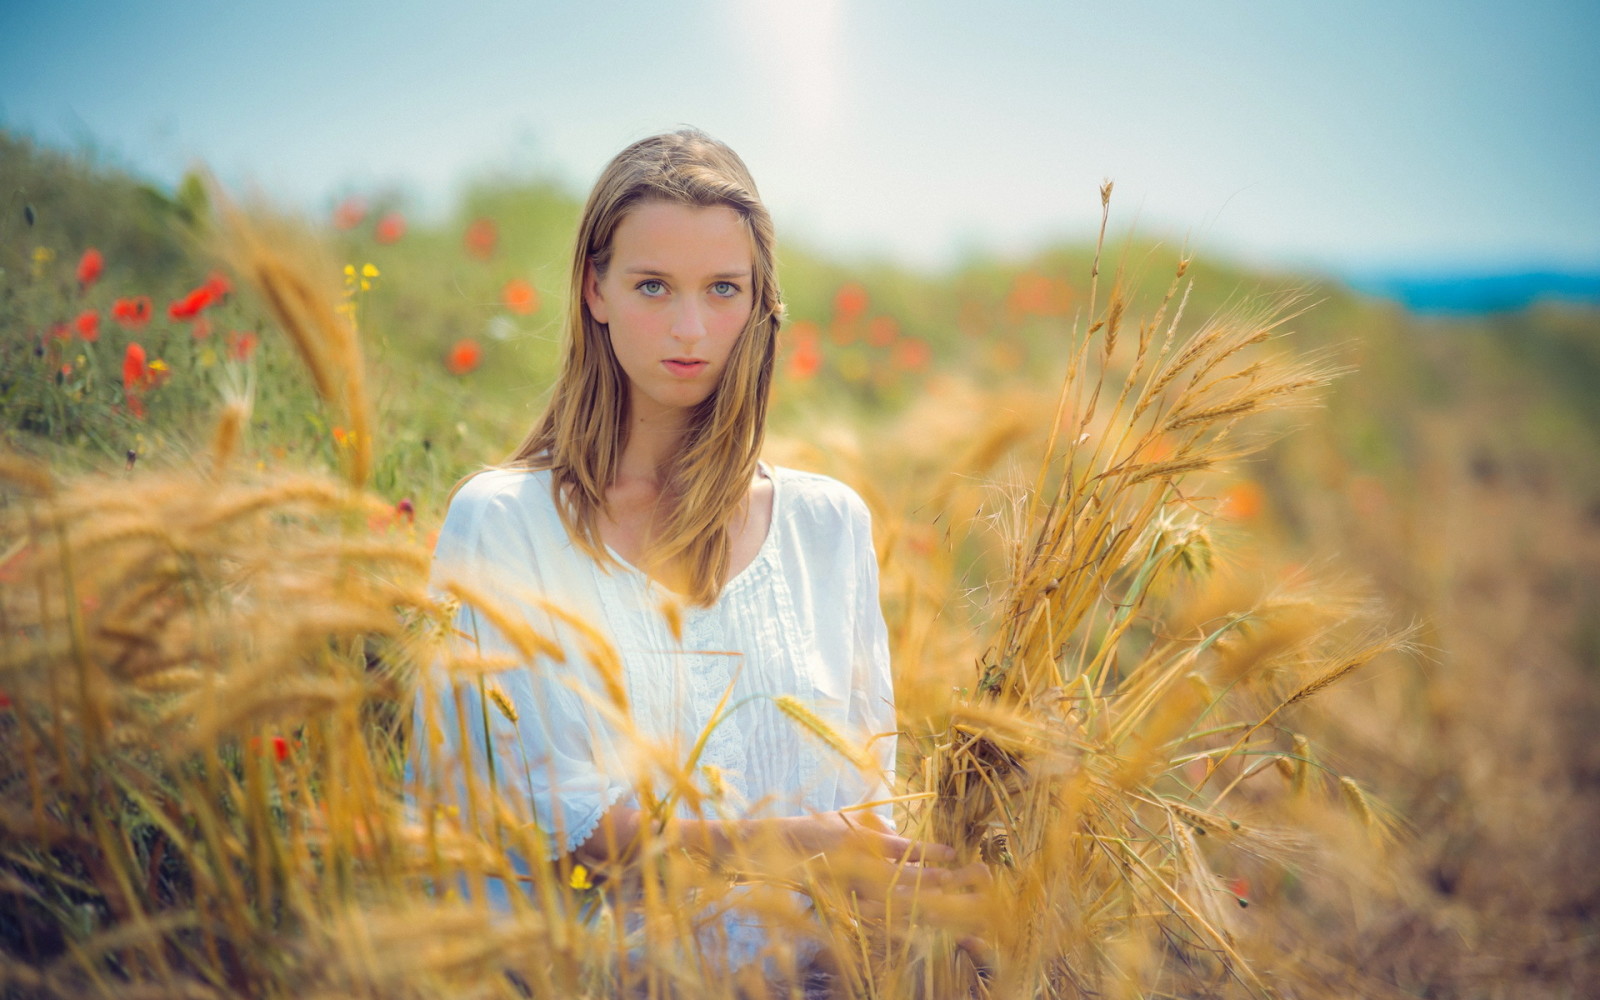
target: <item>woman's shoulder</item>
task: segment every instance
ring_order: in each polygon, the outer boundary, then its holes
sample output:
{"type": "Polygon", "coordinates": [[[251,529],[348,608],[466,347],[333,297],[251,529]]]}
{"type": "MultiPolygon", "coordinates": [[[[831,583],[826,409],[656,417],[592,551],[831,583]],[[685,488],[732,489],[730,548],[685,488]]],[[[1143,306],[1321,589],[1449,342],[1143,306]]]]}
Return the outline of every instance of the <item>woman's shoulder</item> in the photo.
{"type": "Polygon", "coordinates": [[[537,517],[547,511],[554,515],[554,505],[550,490],[550,475],[549,471],[512,467],[493,467],[472,474],[458,485],[450,499],[445,521],[463,527],[511,518],[521,520],[537,517]]]}
{"type": "Polygon", "coordinates": [[[855,490],[838,479],[818,473],[782,467],[770,467],[770,472],[782,497],[779,505],[791,516],[798,516],[813,520],[831,520],[848,524],[867,523],[870,519],[867,505],[855,490]]]}
{"type": "Polygon", "coordinates": [[[490,467],[471,474],[458,484],[451,497],[449,506],[453,511],[458,505],[464,508],[479,507],[507,500],[518,500],[535,493],[549,494],[550,474],[548,470],[535,470],[522,467],[490,467]]]}
{"type": "Polygon", "coordinates": [[[535,565],[557,557],[567,540],[550,493],[550,474],[545,471],[499,467],[477,472],[461,483],[452,495],[434,549],[434,576],[447,575],[453,572],[481,573],[486,567],[495,566],[520,578],[534,571],[535,565]]]}

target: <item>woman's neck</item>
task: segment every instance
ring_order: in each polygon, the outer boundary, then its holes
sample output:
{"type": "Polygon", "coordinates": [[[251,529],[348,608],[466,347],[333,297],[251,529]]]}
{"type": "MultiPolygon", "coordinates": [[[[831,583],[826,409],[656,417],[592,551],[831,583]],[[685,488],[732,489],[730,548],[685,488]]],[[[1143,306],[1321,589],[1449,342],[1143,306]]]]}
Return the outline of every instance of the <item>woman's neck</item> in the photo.
{"type": "Polygon", "coordinates": [[[679,411],[659,412],[651,414],[638,414],[636,410],[630,421],[629,433],[619,463],[617,479],[637,486],[647,484],[658,490],[662,484],[662,474],[681,448],[686,434],[686,415],[679,411]]]}
{"type": "Polygon", "coordinates": [[[689,588],[689,580],[682,566],[650,565],[650,555],[666,484],[664,474],[684,438],[682,421],[673,419],[677,414],[648,414],[640,417],[635,410],[615,477],[608,486],[599,525],[603,540],[626,561],[644,571],[670,589],[682,593],[689,588]]]}

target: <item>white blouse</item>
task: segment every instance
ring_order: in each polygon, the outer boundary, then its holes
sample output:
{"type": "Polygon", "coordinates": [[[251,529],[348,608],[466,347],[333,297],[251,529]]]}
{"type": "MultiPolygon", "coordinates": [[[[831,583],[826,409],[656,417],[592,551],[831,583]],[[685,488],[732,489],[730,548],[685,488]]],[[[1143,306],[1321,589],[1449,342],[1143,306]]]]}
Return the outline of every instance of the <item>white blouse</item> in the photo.
{"type": "MultiPolygon", "coordinates": [[[[516,659],[518,667],[489,677],[513,706],[518,722],[480,700],[474,685],[454,684],[459,703],[446,695],[440,759],[419,761],[425,770],[472,767],[487,775],[491,752],[498,791],[512,801],[525,800],[554,857],[571,852],[591,834],[605,811],[618,802],[639,804],[638,788],[647,784],[661,797],[672,788],[666,776],[685,761],[726,693],[726,708],[707,738],[693,778],[705,801],[679,800],[676,811],[683,817],[774,817],[826,811],[885,798],[894,760],[895,724],[887,646],[868,511],[858,495],[835,479],[783,468],[769,468],[773,489],[771,528],[753,561],[730,581],[710,608],[687,604],[615,555],[616,565],[602,566],[572,544],[556,511],[548,471],[498,469],[474,476],[453,497],[434,552],[434,587],[458,580],[492,599],[559,646],[564,656],[523,657],[486,615],[463,603],[454,625],[470,653],[516,659]],[[843,736],[868,749],[879,770],[866,775],[773,704],[777,695],[793,695],[843,736]],[[594,662],[595,639],[547,607],[553,605],[596,628],[618,653],[628,712],[620,716],[594,662]],[[676,636],[667,607],[677,607],[681,628],[676,636]],[[452,712],[465,708],[467,725],[458,726],[452,712]]],[[[420,692],[416,720],[426,717],[420,700],[453,686],[435,684],[420,692]]],[[[892,820],[888,805],[875,808],[892,820]]]]}

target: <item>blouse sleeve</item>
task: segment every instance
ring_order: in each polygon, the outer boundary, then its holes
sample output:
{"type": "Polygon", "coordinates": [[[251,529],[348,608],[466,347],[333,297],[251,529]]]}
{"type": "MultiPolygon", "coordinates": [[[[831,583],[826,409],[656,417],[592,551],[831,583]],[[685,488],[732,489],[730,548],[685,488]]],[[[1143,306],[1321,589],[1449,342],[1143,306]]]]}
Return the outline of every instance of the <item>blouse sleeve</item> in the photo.
{"type": "Polygon", "coordinates": [[[413,764],[424,785],[433,790],[435,801],[456,807],[464,817],[484,828],[492,816],[488,789],[517,814],[531,820],[545,839],[547,858],[571,853],[593,832],[604,813],[632,791],[617,762],[615,729],[606,718],[604,696],[583,644],[540,606],[539,598],[553,593],[551,567],[563,560],[548,548],[567,545],[565,537],[540,537],[536,512],[529,512],[516,493],[483,495],[469,484],[453,499],[435,549],[431,585],[441,595],[448,584],[459,582],[498,606],[493,614],[463,601],[456,613],[444,663],[435,664],[426,682],[419,685],[414,711],[413,764]],[[514,633],[524,626],[553,643],[550,653],[529,657],[493,621],[497,614],[505,614],[514,633]],[[485,674],[463,672],[453,678],[447,668],[448,662],[503,662],[507,669],[485,674]]]}
{"type": "MultiPolygon", "coordinates": [[[[880,801],[891,797],[896,770],[897,725],[888,647],[887,629],[880,602],[878,565],[872,535],[870,515],[864,503],[857,498],[854,505],[852,538],[854,547],[856,599],[849,720],[855,731],[868,733],[873,739],[870,749],[878,762],[881,779],[868,790],[864,801],[880,801]]],[[[894,825],[893,806],[887,803],[874,809],[890,826],[894,825]]]]}

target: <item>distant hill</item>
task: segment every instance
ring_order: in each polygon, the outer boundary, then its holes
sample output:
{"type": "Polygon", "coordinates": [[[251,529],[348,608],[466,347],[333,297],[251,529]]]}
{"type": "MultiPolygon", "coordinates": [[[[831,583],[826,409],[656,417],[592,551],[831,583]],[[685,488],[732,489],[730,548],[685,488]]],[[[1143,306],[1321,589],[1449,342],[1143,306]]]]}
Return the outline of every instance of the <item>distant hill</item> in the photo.
{"type": "Polygon", "coordinates": [[[1600,272],[1525,270],[1502,272],[1442,272],[1359,276],[1350,279],[1351,286],[1365,294],[1395,300],[1415,312],[1430,314],[1476,315],[1519,311],[1538,301],[1551,300],[1600,306],[1600,272]]]}

